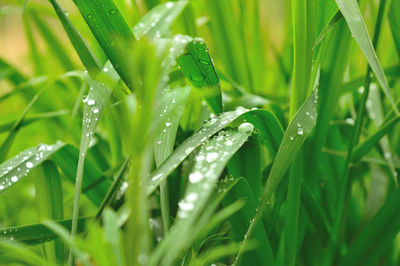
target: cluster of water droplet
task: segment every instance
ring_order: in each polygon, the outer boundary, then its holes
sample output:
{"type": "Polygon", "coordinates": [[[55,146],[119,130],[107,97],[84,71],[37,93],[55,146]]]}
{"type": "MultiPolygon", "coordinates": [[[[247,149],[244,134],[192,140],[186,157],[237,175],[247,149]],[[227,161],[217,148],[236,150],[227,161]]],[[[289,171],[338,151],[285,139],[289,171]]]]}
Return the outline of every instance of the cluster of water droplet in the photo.
{"type": "MultiPolygon", "coordinates": [[[[186,197],[180,202],[179,207],[178,216],[181,218],[186,218],[195,207],[195,201],[199,198],[206,199],[214,187],[220,174],[225,166],[225,163],[233,153],[231,147],[239,135],[238,134],[234,134],[229,130],[222,130],[208,142],[204,144],[194,158],[195,164],[193,170],[188,176],[189,184],[186,197]]],[[[250,134],[255,127],[250,123],[244,122],[238,127],[242,130],[238,132],[250,134]]]]}
{"type": "MultiPolygon", "coordinates": [[[[93,134],[94,136],[94,131],[101,116],[104,105],[108,98],[110,94],[110,90],[106,87],[104,83],[93,82],[89,90],[89,94],[84,96],[83,96],[82,100],[84,104],[84,109],[82,130],[85,146],[81,155],[84,156],[85,152],[91,141],[93,134]]],[[[106,72],[110,70],[107,68],[102,71],[106,72]]]]}
{"type": "Polygon", "coordinates": [[[308,134],[311,128],[315,125],[317,112],[316,114],[316,107],[318,95],[317,94],[317,90],[315,90],[311,96],[311,110],[305,112],[306,120],[303,121],[303,124],[299,122],[296,123],[294,131],[295,131],[295,134],[289,136],[289,140],[293,141],[296,137],[297,136],[301,136],[304,134],[308,134]]]}
{"type": "MultiPolygon", "coordinates": [[[[173,164],[164,164],[168,166],[162,168],[151,176],[149,185],[147,186],[147,190],[150,191],[156,187],[160,182],[182,162],[199,146],[206,143],[208,139],[208,132],[218,131],[226,126],[236,119],[241,115],[249,111],[250,110],[240,106],[235,109],[235,111],[225,112],[217,116],[213,114],[210,115],[209,119],[206,120],[203,127],[186,140],[182,145],[178,147],[176,152],[172,154],[172,156],[168,159],[174,162],[173,164]],[[180,153],[178,149],[182,149],[182,153],[180,153]]],[[[247,124],[243,125],[241,130],[247,131],[254,126],[247,124]]],[[[233,146],[233,141],[228,138],[224,141],[226,146],[233,146]]],[[[218,140],[221,140],[221,135],[226,134],[225,131],[220,131],[218,140]]],[[[209,155],[209,160],[213,155],[209,155]]],[[[157,140],[156,144],[157,142],[161,140],[157,140]]]]}
{"type": "MultiPolygon", "coordinates": [[[[140,39],[142,37],[146,35],[149,35],[149,37],[160,38],[162,37],[161,34],[160,30],[154,30],[156,27],[161,25],[162,28],[168,28],[169,25],[172,21],[173,17],[172,15],[168,15],[164,17],[164,14],[156,12],[159,11],[155,9],[146,15],[142,18],[141,22],[134,26],[133,31],[136,37],[136,38],[140,39]]],[[[171,9],[174,7],[174,3],[172,2],[168,2],[164,4],[167,9],[171,9]]]]}
{"type": "Polygon", "coordinates": [[[5,228],[1,230],[2,234],[0,234],[0,239],[4,239],[13,240],[15,239],[14,234],[18,232],[18,228],[5,228]]]}
{"type": "Polygon", "coordinates": [[[220,180],[217,186],[217,192],[222,193],[227,192],[228,187],[230,186],[234,179],[235,178],[231,175],[228,175],[221,179],[220,180]]]}
{"type": "Polygon", "coordinates": [[[54,145],[41,144],[34,148],[29,149],[24,151],[7,161],[0,165],[0,191],[4,190],[20,180],[24,176],[28,174],[32,168],[43,161],[57,149],[63,144],[59,142],[54,145]]]}

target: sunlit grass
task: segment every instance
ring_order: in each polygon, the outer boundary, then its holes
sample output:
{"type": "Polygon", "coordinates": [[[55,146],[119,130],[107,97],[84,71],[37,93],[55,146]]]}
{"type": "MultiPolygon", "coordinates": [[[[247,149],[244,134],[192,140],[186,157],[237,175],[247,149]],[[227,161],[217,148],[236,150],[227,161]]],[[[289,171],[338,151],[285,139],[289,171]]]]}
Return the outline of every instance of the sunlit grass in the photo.
{"type": "Polygon", "coordinates": [[[400,193],[398,186],[400,135],[399,97],[400,13],[398,1],[346,0],[237,1],[231,0],[182,1],[136,0],[71,1],[7,0],[0,3],[0,21],[20,21],[20,28],[6,24],[0,28],[16,31],[11,35],[27,49],[17,54],[8,46],[0,54],[0,265],[399,265],[400,193]]]}

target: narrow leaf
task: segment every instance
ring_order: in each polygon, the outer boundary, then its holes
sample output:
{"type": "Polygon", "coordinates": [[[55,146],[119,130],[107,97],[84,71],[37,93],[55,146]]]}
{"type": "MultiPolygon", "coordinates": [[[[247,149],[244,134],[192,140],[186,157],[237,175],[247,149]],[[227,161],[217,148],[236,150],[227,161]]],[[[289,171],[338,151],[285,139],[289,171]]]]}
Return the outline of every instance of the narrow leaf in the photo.
{"type": "Polygon", "coordinates": [[[57,151],[65,145],[65,144],[61,142],[57,142],[56,144],[50,145],[45,144],[41,144],[33,148],[28,149],[20,153],[13,158],[5,162],[0,165],[0,194],[4,192],[28,174],[31,170],[33,168],[39,165],[57,151]]]}
{"type": "Polygon", "coordinates": [[[364,54],[370,65],[378,81],[392,106],[394,111],[399,114],[398,110],[386,79],[384,72],[376,54],[370,38],[365,24],[361,13],[356,0],[335,0],[348,25],[353,36],[364,54]]]}

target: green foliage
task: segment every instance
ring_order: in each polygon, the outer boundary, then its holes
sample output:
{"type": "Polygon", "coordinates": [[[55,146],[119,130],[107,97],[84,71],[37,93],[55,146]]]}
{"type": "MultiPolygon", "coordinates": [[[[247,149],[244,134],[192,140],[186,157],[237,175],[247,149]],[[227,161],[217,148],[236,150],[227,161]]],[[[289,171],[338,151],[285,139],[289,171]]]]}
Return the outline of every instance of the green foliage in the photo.
{"type": "Polygon", "coordinates": [[[1,45],[0,55],[0,265],[7,265],[241,265],[400,265],[400,194],[398,186],[400,139],[399,113],[400,3],[395,0],[335,0],[295,0],[279,1],[237,0],[175,1],[153,0],[73,0],[26,1],[10,0],[0,4],[0,45],[12,41],[16,49],[1,45]]]}

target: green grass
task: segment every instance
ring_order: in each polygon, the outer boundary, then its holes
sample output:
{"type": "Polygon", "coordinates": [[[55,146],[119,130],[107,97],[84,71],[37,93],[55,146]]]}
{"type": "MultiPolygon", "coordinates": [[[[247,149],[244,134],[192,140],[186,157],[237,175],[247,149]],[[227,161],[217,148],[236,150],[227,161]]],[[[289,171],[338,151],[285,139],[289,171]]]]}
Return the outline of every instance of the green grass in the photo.
{"type": "Polygon", "coordinates": [[[75,1],[59,0],[7,0],[0,3],[0,43],[15,38],[23,38],[22,52],[15,53],[9,47],[0,51],[0,265],[344,265],[400,265],[400,192],[398,186],[400,139],[399,115],[400,7],[397,0],[304,0],[270,1],[218,0],[194,1],[129,0],[75,1]]]}

